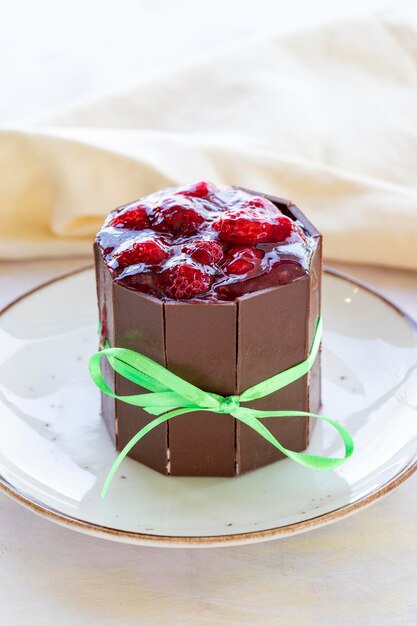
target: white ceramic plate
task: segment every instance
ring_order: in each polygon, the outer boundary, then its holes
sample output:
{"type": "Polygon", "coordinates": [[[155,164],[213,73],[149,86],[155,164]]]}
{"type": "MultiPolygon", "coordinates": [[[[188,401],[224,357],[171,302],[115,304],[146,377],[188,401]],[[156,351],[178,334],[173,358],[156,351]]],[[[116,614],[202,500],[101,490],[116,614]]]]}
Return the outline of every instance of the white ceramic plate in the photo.
{"type": "MultiPolygon", "coordinates": [[[[14,499],[48,519],[80,531],[119,541],[160,546],[211,546],[260,541],[308,530],[337,520],[375,501],[403,482],[417,468],[417,330],[413,322],[385,300],[358,282],[328,271],[324,277],[323,312],[325,327],[323,354],[323,413],[341,421],[355,437],[356,454],[335,472],[311,471],[287,459],[237,478],[183,478],[163,476],[129,459],[125,460],[104,501],[99,495],[106,475],[116,455],[99,414],[99,394],[86,372],[89,355],[97,349],[94,271],[87,269],[43,286],[9,306],[0,317],[0,488],[14,499]]],[[[310,450],[324,454],[342,454],[341,445],[334,430],[320,422],[314,428],[310,450]]]]}

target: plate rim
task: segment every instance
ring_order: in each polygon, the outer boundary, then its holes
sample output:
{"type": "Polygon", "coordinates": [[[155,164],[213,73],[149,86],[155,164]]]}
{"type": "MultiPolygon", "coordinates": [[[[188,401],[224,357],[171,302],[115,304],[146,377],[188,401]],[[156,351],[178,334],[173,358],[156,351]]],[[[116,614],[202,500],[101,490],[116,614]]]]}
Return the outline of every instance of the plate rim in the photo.
{"type": "MultiPolygon", "coordinates": [[[[70,529],[92,536],[120,542],[157,547],[220,547],[265,541],[309,531],[340,520],[376,502],[391,492],[408,479],[417,469],[417,459],[412,461],[384,483],[365,496],[349,504],[309,519],[267,529],[222,535],[181,536],[144,533],[118,529],[79,519],[61,512],[53,507],[44,504],[19,490],[0,475],[0,491],[18,503],[45,519],[70,529]]],[[[387,305],[391,307],[411,325],[417,334],[417,322],[386,296],[370,285],[343,272],[324,265],[323,272],[359,287],[381,300],[387,305]]],[[[94,265],[88,264],[44,282],[20,295],[0,310],[0,317],[19,302],[36,292],[57,282],[94,269],[94,265]]]]}

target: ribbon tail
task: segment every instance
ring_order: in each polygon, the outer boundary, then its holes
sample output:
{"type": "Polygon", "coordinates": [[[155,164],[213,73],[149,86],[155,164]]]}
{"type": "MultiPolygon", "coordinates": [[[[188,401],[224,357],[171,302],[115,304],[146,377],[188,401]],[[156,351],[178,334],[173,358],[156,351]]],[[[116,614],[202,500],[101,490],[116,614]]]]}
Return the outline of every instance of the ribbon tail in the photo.
{"type": "Polygon", "coordinates": [[[111,483],[119,467],[132,448],[149,432],[161,424],[181,414],[195,411],[195,408],[190,409],[178,409],[167,413],[153,420],[143,427],[126,445],[117,457],[108,474],[101,492],[101,497],[105,498],[111,483]]]}
{"type": "Polygon", "coordinates": [[[354,442],[349,432],[336,421],[325,416],[313,413],[297,411],[281,411],[271,412],[252,409],[240,408],[232,413],[234,417],[253,429],[266,440],[283,453],[284,455],[298,463],[312,469],[321,470],[331,470],[336,468],[342,464],[353,454],[354,448],[354,442]],[[323,420],[330,424],[337,430],[341,437],[345,448],[344,457],[331,457],[298,452],[285,448],[258,419],[278,417],[282,418],[295,416],[308,416],[323,420]]]}

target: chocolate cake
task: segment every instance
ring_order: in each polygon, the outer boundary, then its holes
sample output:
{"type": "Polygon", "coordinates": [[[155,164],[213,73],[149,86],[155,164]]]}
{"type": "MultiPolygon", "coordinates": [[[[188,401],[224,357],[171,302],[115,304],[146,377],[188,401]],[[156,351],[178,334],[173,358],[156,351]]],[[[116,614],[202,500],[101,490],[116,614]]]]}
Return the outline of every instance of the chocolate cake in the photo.
{"type": "MultiPolygon", "coordinates": [[[[112,211],[97,236],[94,246],[101,334],[100,344],[131,349],[147,356],[201,389],[227,396],[241,393],[248,388],[306,359],[311,346],[320,311],[322,249],[321,235],[293,202],[234,187],[217,187],[205,181],[155,193],[112,211]]],[[[284,456],[254,431],[229,415],[197,411],[176,417],[152,430],[129,452],[132,458],[162,473],[183,476],[233,476],[278,460],[284,456]]],[[[317,412],[320,405],[320,360],[318,356],[310,373],[277,392],[246,405],[257,409],[317,412]]],[[[102,395],[103,417],[117,449],[121,450],[152,417],[142,409],[102,395]]],[[[265,420],[265,424],[282,445],[296,451],[305,450],[309,437],[309,418],[303,417],[265,420]]],[[[103,358],[103,373],[110,387],[119,395],[138,394],[141,388],[117,374],[103,358]]]]}

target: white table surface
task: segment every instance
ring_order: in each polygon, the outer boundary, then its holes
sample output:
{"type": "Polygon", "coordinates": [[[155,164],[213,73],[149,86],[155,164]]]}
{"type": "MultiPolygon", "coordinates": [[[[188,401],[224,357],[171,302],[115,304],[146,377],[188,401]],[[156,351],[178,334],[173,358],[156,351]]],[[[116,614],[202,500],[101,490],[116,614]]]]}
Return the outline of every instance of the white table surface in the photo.
{"type": "MultiPolygon", "coordinates": [[[[82,535],[55,525],[34,515],[1,494],[0,501],[0,623],[6,626],[78,626],[185,625],[288,626],[411,626],[417,623],[417,536],[415,529],[417,514],[417,473],[394,492],[371,507],[333,525],[304,534],[261,544],[215,549],[176,549],[129,546],[82,535]]],[[[24,291],[39,283],[85,263],[83,259],[67,261],[44,261],[0,264],[0,307],[24,291]]],[[[378,287],[417,318],[417,273],[345,265],[339,267],[378,287]]]]}
{"type": "MultiPolygon", "coordinates": [[[[287,626],[410,626],[417,623],[417,536],[415,532],[417,474],[389,496],[368,509],[328,527],[297,536],[262,544],[205,550],[148,548],[118,544],[81,535],[43,520],[0,494],[0,625],[5,626],[77,626],[186,625],[287,626]]],[[[265,29],[286,31],[327,18],[385,4],[380,0],[352,0],[347,4],[328,0],[280,2],[273,0],[211,0],[204,5],[190,0],[76,0],[58,3],[53,0],[1,0],[0,52],[4,62],[0,64],[0,81],[5,96],[0,99],[0,123],[13,123],[48,115],[57,107],[151,75],[187,58],[190,50],[200,55],[233,39],[254,35],[265,29]],[[153,45],[156,32],[159,45],[153,45]]],[[[0,307],[37,284],[85,263],[84,260],[0,263],[0,307]]],[[[417,274],[397,271],[343,266],[347,270],[376,286],[417,318],[417,274]]]]}

